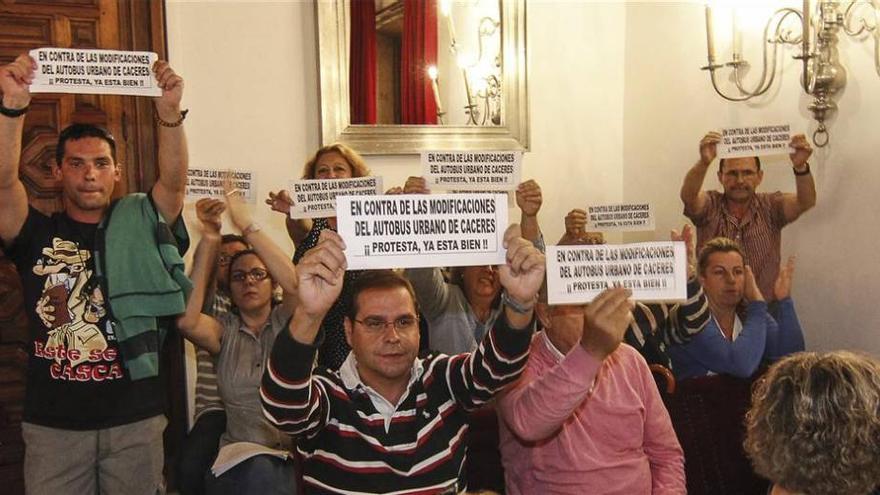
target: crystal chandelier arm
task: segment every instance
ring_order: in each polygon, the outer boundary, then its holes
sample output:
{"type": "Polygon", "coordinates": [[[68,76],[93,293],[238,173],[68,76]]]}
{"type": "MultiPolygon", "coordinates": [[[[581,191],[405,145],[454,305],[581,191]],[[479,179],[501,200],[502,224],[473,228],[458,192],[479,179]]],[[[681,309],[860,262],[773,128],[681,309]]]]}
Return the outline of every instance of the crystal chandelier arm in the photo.
{"type": "Polygon", "coordinates": [[[765,26],[763,38],[763,56],[762,73],[757,86],[751,91],[746,89],[741,76],[740,66],[734,62],[734,80],[737,87],[742,94],[752,97],[763,95],[771,88],[776,76],[777,60],[779,45],[784,44],[799,44],[802,40],[801,36],[791,37],[788,31],[783,30],[783,24],[788,16],[793,15],[801,19],[803,19],[798,11],[790,8],[776,10],[765,26]],[[772,39],[769,35],[771,26],[775,26],[773,30],[774,34],[772,39]]]}

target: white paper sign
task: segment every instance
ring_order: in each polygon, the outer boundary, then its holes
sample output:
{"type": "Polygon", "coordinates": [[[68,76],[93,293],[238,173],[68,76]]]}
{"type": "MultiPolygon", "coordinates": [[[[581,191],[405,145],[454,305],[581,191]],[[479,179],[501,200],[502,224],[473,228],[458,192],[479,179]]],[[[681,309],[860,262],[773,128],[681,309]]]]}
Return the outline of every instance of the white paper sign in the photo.
{"type": "MultiPolygon", "coordinates": [[[[187,171],[186,198],[190,200],[207,197],[223,198],[224,194],[223,178],[227,171],[204,168],[194,168],[190,167],[187,171]]],[[[239,189],[241,195],[245,202],[252,204],[256,204],[256,179],[254,171],[231,170],[234,188],[239,189]]]]}
{"type": "Polygon", "coordinates": [[[321,218],[332,217],[336,215],[336,203],[335,199],[337,195],[377,195],[382,194],[383,181],[382,177],[370,177],[342,179],[304,180],[291,181],[289,189],[294,205],[290,211],[290,217],[295,219],[308,218],[321,218]]]}
{"type": "Polygon", "coordinates": [[[721,130],[721,141],[718,145],[717,153],[719,158],[730,158],[747,157],[790,153],[789,144],[791,140],[791,127],[788,123],[780,125],[769,125],[748,127],[726,128],[721,130]]]}
{"type": "Polygon", "coordinates": [[[517,151],[481,152],[445,151],[428,151],[421,154],[423,174],[429,188],[449,190],[484,191],[506,191],[515,190],[520,181],[522,153],[517,151]]]}
{"type": "Polygon", "coordinates": [[[430,194],[409,195],[355,196],[337,196],[337,229],[346,244],[346,256],[349,269],[406,268],[445,266],[497,265],[505,263],[505,250],[503,246],[503,236],[508,224],[508,210],[505,196],[498,194],[430,194]]]}
{"type": "Polygon", "coordinates": [[[596,231],[653,231],[655,226],[654,212],[649,203],[633,203],[629,204],[619,204],[588,206],[587,211],[587,228],[596,231]]]}
{"type": "Polygon", "coordinates": [[[150,52],[53,48],[41,48],[30,51],[30,55],[37,63],[35,78],[30,86],[31,93],[58,93],[103,94],[161,97],[162,91],[152,71],[152,67],[158,57],[156,53],[150,52]]]}
{"type": "Polygon", "coordinates": [[[648,301],[686,300],[686,251],[684,243],[668,241],[615,245],[593,245],[547,246],[547,268],[548,300],[549,304],[579,304],[591,301],[609,286],[622,286],[632,290],[634,299],[648,301]]]}

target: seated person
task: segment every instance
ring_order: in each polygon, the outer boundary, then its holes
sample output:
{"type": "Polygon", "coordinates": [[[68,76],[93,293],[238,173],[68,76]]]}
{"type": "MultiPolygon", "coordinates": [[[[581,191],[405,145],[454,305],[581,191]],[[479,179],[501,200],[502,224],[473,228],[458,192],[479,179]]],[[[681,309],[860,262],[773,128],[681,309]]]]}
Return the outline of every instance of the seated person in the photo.
{"type": "MultiPolygon", "coordinates": [[[[370,171],[362,157],[355,151],[343,144],[337,143],[322,147],[305,163],[301,179],[306,180],[318,180],[345,179],[369,176],[370,171]]],[[[295,247],[293,262],[297,265],[304,255],[317,244],[321,232],[326,229],[337,230],[336,217],[309,219],[291,219],[289,213],[295,202],[286,190],[281,190],[277,193],[271,192],[266,202],[273,210],[284,214],[288,234],[295,247]]],[[[348,354],[350,349],[344,337],[343,320],[350,297],[350,286],[362,271],[350,270],[346,271],[344,287],[340,297],[328,312],[323,325],[325,329],[323,344],[318,356],[319,364],[337,370],[348,354]]]]}
{"type": "MultiPolygon", "coordinates": [[[[450,268],[450,278],[446,280],[440,268],[411,268],[404,271],[413,286],[421,311],[428,321],[431,349],[448,354],[455,354],[473,351],[501,312],[500,298],[501,288],[493,266],[468,266],[450,268]]],[[[541,188],[534,180],[520,183],[516,191],[516,200],[521,212],[521,228],[523,237],[531,241],[543,252],[543,242],[537,222],[537,215],[542,203],[541,188]]],[[[430,194],[423,177],[409,177],[402,191],[399,187],[388,191],[389,193],[430,194]]]]}
{"type": "Polygon", "coordinates": [[[622,288],[607,289],[588,305],[539,305],[538,314],[545,329],[533,338],[527,368],[520,380],[502,393],[496,406],[499,416],[500,447],[505,473],[507,492],[512,495],[551,494],[684,494],[685,488],[683,453],[648,366],[640,354],[622,341],[632,321],[630,290],[622,288]]]}
{"type": "MultiPolygon", "coordinates": [[[[676,231],[671,232],[671,240],[685,242],[687,253],[687,300],[683,303],[648,303],[636,302],[633,312],[634,317],[624,337],[625,342],[640,352],[650,366],[656,364],[671,370],[672,364],[666,350],[670,345],[689,341],[692,337],[704,329],[710,317],[707,300],[695,273],[696,260],[694,247],[695,243],[693,228],[689,225],[685,225],[680,234],[676,231]]],[[[605,243],[603,235],[599,232],[586,232],[587,214],[583,209],[574,209],[565,216],[565,233],[559,241],[558,245],[592,245],[605,243]]]]}
{"type": "Polygon", "coordinates": [[[773,361],[781,357],[804,349],[804,339],[790,294],[795,259],[791,257],[780,271],[773,292],[778,303],[778,319],[774,319],[768,312],[766,303],[749,266],[745,265],[741,249],[737,243],[725,238],[716,238],[706,243],[699,256],[699,279],[708,298],[712,317],[704,331],[687,343],[671,346],[668,351],[673,363],[674,374],[678,380],[713,373],[727,374],[743,378],[751,377],[763,360],[773,361]]]}
{"type": "Polygon", "coordinates": [[[341,289],[346,266],[343,240],[333,231],[324,231],[317,246],[309,251],[297,267],[300,297],[287,331],[281,332],[272,349],[260,391],[265,415],[279,428],[297,438],[297,449],[305,457],[303,467],[307,493],[458,493],[465,488],[464,466],[468,432],[467,413],[490,401],[503,387],[517,379],[523,370],[534,325],[533,307],[544,276],[544,256],[519,234],[518,227],[512,226],[504,235],[507,263],[498,269],[505,309],[474,353],[456,355],[432,354],[423,359],[415,357],[419,343],[416,300],[408,280],[390,270],[366,271],[354,285],[351,309],[345,320],[346,336],[353,350],[337,373],[321,367],[313,371],[315,353],[321,341],[320,323],[341,289]]]}
{"type": "Polygon", "coordinates": [[[751,410],[747,413],[745,449],[753,464],[756,472],[774,483],[770,495],[865,495],[880,484],[880,365],[876,358],[844,351],[823,353],[800,353],[784,358],[772,366],[754,390],[751,410]]]}
{"type": "MultiPolygon", "coordinates": [[[[544,493],[607,493],[624,494],[685,492],[684,457],[653,377],[644,358],[634,348],[623,341],[651,334],[650,328],[635,326],[632,311],[635,307],[626,288],[608,289],[587,305],[549,305],[540,301],[536,310],[543,330],[533,337],[528,365],[520,380],[501,394],[497,404],[501,455],[507,492],[514,495],[544,493]]],[[[590,236],[583,232],[580,211],[576,210],[566,217],[566,234],[560,243],[583,244],[590,236]]],[[[655,323],[662,332],[669,332],[672,316],[655,323]]],[[[692,247],[693,233],[686,229],[684,239],[692,247]]],[[[699,285],[691,284],[690,291],[699,291],[699,285]]],[[[668,311],[667,316],[680,311],[668,311]]]]}
{"type": "Polygon", "coordinates": [[[204,474],[207,494],[234,494],[251,493],[295,494],[295,474],[292,462],[286,459],[293,444],[288,437],[274,427],[262,416],[259,398],[259,385],[274,338],[285,328],[295,304],[296,290],[296,271],[290,260],[252,220],[247,208],[237,194],[227,194],[227,204],[233,222],[253,248],[236,253],[229,263],[229,284],[233,307],[229,313],[213,317],[201,313],[212,270],[216,262],[220,241],[221,214],[225,204],[213,198],[206,207],[198,211],[204,232],[194,257],[193,277],[194,287],[185,312],[178,320],[178,327],[186,338],[215,355],[219,393],[226,410],[226,429],[220,439],[220,449],[211,471],[204,474]],[[273,290],[276,283],[280,283],[284,292],[283,304],[273,307],[273,290]],[[247,455],[244,460],[229,467],[230,458],[247,455]]]}
{"type": "MultiPolygon", "coordinates": [[[[226,415],[219,393],[213,356],[205,350],[196,347],[196,375],[193,425],[181,446],[177,467],[177,487],[181,495],[199,495],[205,493],[204,485],[205,473],[214,461],[219,449],[219,441],[226,428],[226,415]]],[[[236,253],[250,248],[242,236],[233,234],[226,234],[221,237],[219,255],[214,273],[210,274],[209,291],[206,298],[211,316],[218,317],[227,313],[232,305],[229,293],[229,279],[228,272],[229,262],[236,253]]],[[[216,201],[205,197],[196,202],[197,215],[202,218],[212,206],[216,205],[216,201]]]]}

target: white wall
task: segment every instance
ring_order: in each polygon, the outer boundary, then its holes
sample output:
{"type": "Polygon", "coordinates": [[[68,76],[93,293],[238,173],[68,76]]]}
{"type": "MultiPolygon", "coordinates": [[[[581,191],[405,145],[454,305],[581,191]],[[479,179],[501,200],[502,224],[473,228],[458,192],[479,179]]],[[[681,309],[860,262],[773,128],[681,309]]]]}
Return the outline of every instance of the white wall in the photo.
{"type": "MultiPolygon", "coordinates": [[[[658,208],[658,232],[654,235],[627,235],[626,239],[664,238],[667,230],[683,222],[678,194],[681,178],[696,158],[696,143],[706,130],[732,124],[787,121],[811,131],[805,99],[797,87],[797,66],[788,61],[780,86],[769,101],[759,105],[728,105],[713,94],[700,67],[706,62],[702,3],[649,2],[645,3],[531,0],[528,4],[528,45],[532,151],[526,155],[524,178],[534,178],[543,186],[545,202],[540,218],[549,243],[562,234],[562,218],[569,209],[593,203],[648,199],[658,208]]],[[[319,145],[319,111],[313,2],[300,1],[203,1],[167,0],[169,59],[186,80],[185,105],[193,110],[187,121],[192,166],[245,168],[258,171],[257,195],[261,198],[299,175],[304,159],[319,145]]],[[[831,124],[832,144],[811,160],[819,195],[819,206],[785,231],[785,252],[799,254],[795,294],[810,348],[856,348],[880,354],[880,339],[875,337],[880,307],[870,299],[880,277],[880,264],[872,260],[869,249],[877,233],[872,227],[880,210],[871,197],[877,190],[880,168],[876,166],[876,118],[880,105],[879,81],[871,65],[868,44],[845,41],[841,56],[851,72],[847,89],[840,99],[840,116],[831,124]]],[[[418,156],[370,156],[368,161],[375,174],[384,176],[389,187],[420,171],[418,156]]],[[[793,190],[792,176],[784,160],[768,161],[764,190],[793,190]]],[[[289,246],[281,217],[260,206],[255,216],[282,246],[289,246]]],[[[195,226],[192,210],[187,210],[190,226],[195,226]]],[[[707,186],[715,186],[714,177],[708,177],[707,186]]]]}
{"type": "MultiPolygon", "coordinates": [[[[794,294],[809,349],[851,348],[880,354],[880,340],[877,336],[880,307],[874,300],[880,278],[880,264],[876,260],[877,219],[880,209],[876,199],[880,177],[876,132],[880,107],[880,81],[871,61],[871,44],[842,38],[841,59],[850,72],[847,87],[839,99],[839,115],[830,124],[831,142],[827,148],[816,151],[810,161],[818,192],[818,205],[783,231],[783,255],[798,254],[794,294]]],[[[706,73],[698,69],[707,62],[703,3],[628,3],[626,10],[625,134],[623,151],[624,171],[623,196],[628,200],[649,200],[658,207],[658,236],[684,221],[678,192],[683,176],[698,157],[698,141],[707,130],[740,124],[789,122],[810,136],[815,127],[806,108],[809,102],[798,85],[799,65],[789,58],[799,50],[786,50],[782,55],[786,60],[780,86],[761,104],[728,104],[713,93],[706,73]]],[[[763,190],[794,191],[794,181],[787,156],[766,161],[763,190]]],[[[719,188],[713,167],[704,184],[709,188],[719,188]]],[[[759,64],[758,52],[746,44],[746,56],[759,64]]],[[[719,56],[726,44],[723,36],[719,33],[719,56]]],[[[759,37],[754,25],[747,37],[759,37]]]]}

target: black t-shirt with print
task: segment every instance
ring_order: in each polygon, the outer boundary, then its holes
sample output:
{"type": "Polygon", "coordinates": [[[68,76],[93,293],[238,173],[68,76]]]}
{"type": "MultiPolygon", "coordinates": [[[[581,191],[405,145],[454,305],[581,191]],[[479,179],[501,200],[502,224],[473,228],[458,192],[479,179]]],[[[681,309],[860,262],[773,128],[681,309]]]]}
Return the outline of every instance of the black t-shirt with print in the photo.
{"type": "Polygon", "coordinates": [[[30,325],[29,357],[24,412],[24,421],[50,427],[79,430],[105,428],[133,422],[163,413],[164,397],[160,376],[131,382],[120,355],[112,323],[111,312],[105,297],[106,287],[95,273],[93,250],[97,225],[76,222],[63,213],[56,213],[49,218],[31,207],[22,231],[5,252],[16,264],[24,291],[24,302],[30,325]]]}

